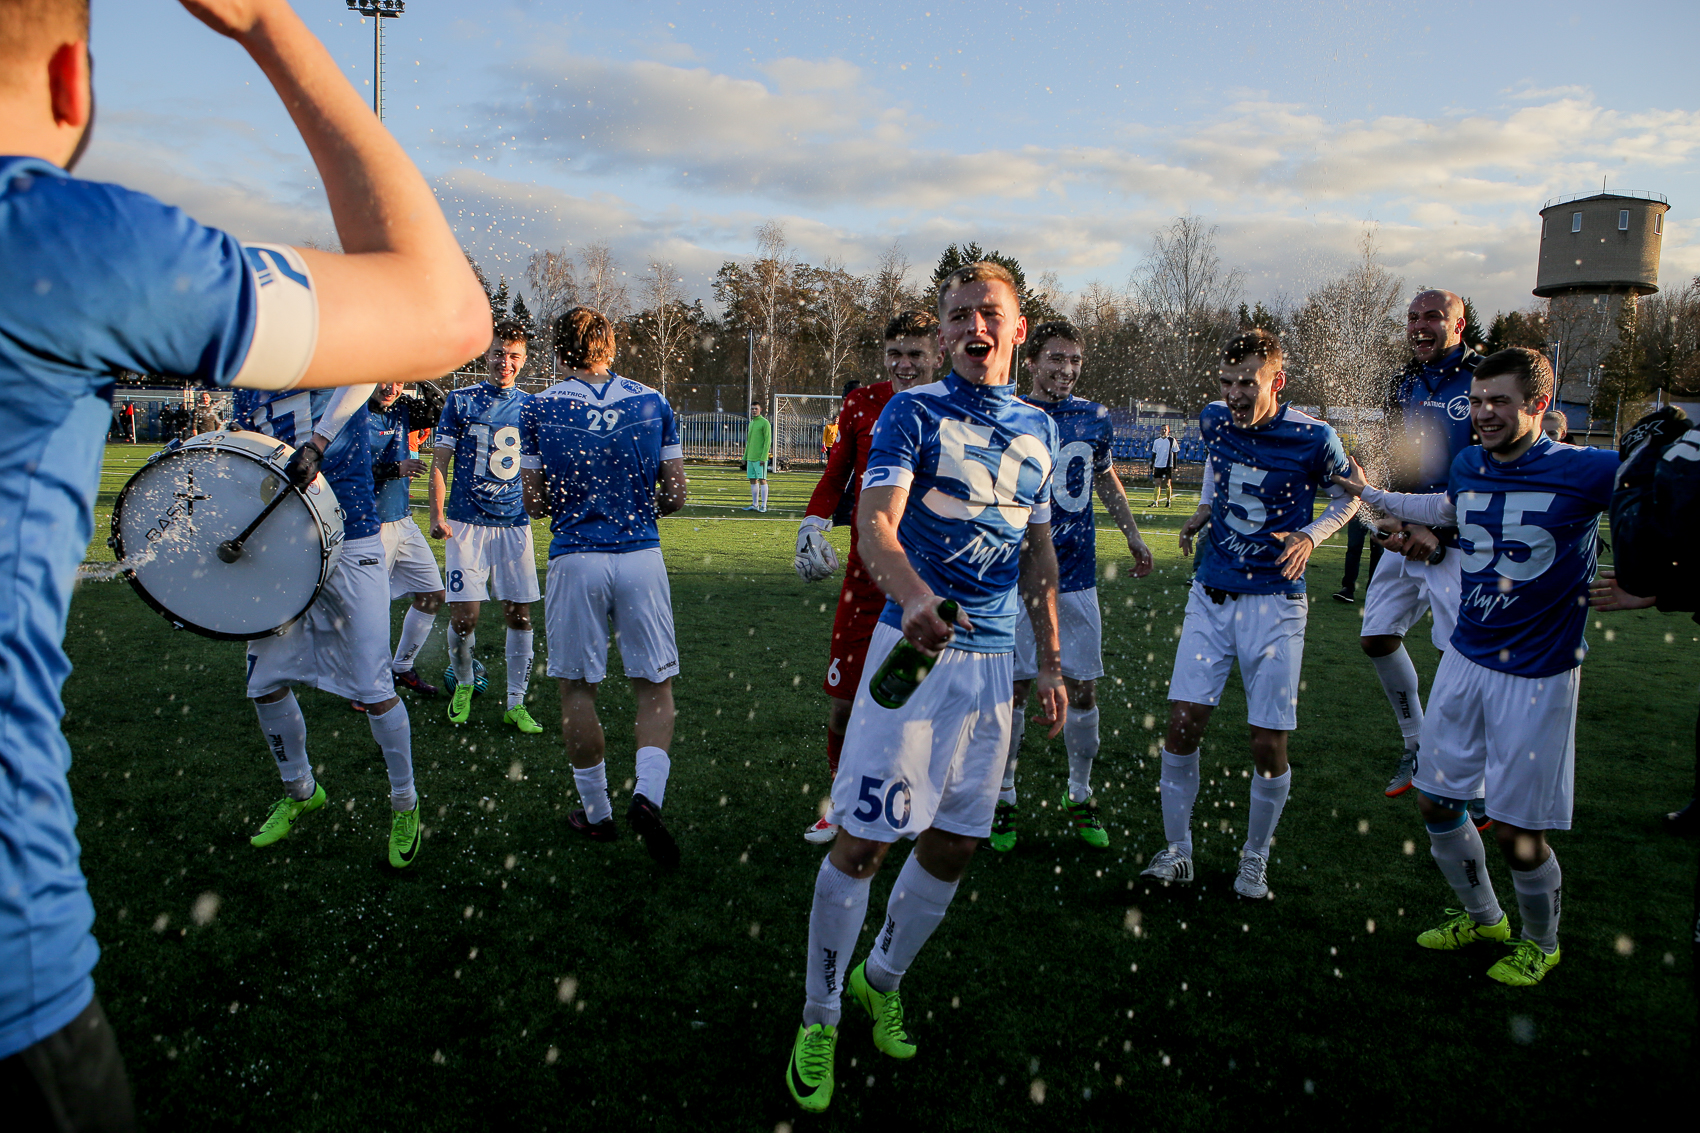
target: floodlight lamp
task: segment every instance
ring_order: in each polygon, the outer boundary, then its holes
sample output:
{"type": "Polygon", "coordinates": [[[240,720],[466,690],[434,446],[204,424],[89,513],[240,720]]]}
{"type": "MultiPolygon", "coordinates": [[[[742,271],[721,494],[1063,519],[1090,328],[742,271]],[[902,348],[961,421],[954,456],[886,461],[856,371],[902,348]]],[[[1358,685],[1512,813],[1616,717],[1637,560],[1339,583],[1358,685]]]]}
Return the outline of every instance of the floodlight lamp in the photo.
{"type": "Polygon", "coordinates": [[[347,8],[364,16],[373,17],[397,17],[404,13],[406,0],[346,0],[347,8]]]}

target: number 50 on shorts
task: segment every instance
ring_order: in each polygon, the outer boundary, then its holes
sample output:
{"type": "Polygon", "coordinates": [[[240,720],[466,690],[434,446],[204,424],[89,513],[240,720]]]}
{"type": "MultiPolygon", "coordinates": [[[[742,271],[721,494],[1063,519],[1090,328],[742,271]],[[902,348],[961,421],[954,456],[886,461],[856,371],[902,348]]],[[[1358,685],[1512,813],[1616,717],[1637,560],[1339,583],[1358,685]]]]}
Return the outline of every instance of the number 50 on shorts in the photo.
{"type": "Polygon", "coordinates": [[[910,787],[904,780],[884,780],[870,776],[862,776],[858,792],[858,805],[851,815],[860,822],[871,823],[883,816],[888,825],[895,829],[902,829],[909,821],[912,799],[910,787]]]}

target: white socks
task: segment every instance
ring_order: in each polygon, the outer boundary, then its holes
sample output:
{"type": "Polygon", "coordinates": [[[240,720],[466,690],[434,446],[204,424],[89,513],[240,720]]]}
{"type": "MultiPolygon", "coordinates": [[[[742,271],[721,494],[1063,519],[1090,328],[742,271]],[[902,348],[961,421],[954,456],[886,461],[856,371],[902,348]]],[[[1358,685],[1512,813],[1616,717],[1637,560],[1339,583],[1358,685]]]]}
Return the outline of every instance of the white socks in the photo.
{"type": "Polygon", "coordinates": [[[752,507],[758,508],[762,505],[761,494],[762,481],[750,481],[750,487],[752,503],[752,507]]]}
{"type": "Polygon", "coordinates": [[[1091,798],[1090,780],[1093,763],[1100,746],[1099,727],[1099,708],[1095,706],[1089,710],[1079,711],[1070,710],[1066,717],[1063,731],[1069,766],[1068,796],[1071,804],[1084,803],[1091,798]]]}
{"type": "Polygon", "coordinates": [[[508,710],[523,705],[533,666],[534,650],[534,630],[519,630],[509,627],[506,634],[507,706],[508,710]]]}
{"type": "Polygon", "coordinates": [[[411,751],[410,720],[405,703],[399,700],[395,705],[381,715],[369,710],[366,714],[372,736],[382,751],[391,785],[391,804],[395,811],[411,811],[417,803],[411,751]]]}
{"type": "Polygon", "coordinates": [[[768,485],[767,481],[763,480],[758,482],[759,490],[759,498],[758,507],[763,511],[767,510],[768,498],[768,485]]]}
{"type": "MultiPolygon", "coordinates": [[[[1457,827],[1442,831],[1428,827],[1432,855],[1446,880],[1454,890],[1462,906],[1478,924],[1495,925],[1504,915],[1495,895],[1488,873],[1485,850],[1479,833],[1467,815],[1460,815],[1457,827]]],[[[1549,859],[1549,864],[1555,864],[1555,859],[1549,859]]]]}
{"type": "Polygon", "coordinates": [[[410,605],[405,614],[397,647],[391,666],[394,672],[403,673],[413,669],[418,656],[435,624],[435,615],[425,613],[410,605]]]}
{"type": "Polygon", "coordinates": [[[842,988],[867,910],[872,878],[857,880],[839,870],[828,857],[823,859],[817,876],[810,916],[805,978],[806,999],[803,1014],[804,1026],[820,1024],[836,1027],[840,1021],[842,988]]]}
{"type": "Polygon", "coordinates": [[[475,677],[473,658],[475,631],[464,636],[460,635],[451,622],[447,630],[448,649],[457,684],[473,685],[475,677]]]}
{"type": "Polygon", "coordinates": [[[1424,715],[1419,693],[1419,681],[1417,673],[1405,647],[1401,644],[1392,654],[1371,659],[1388,700],[1393,709],[1407,750],[1417,747],[1424,715]]]}
{"type": "Polygon", "coordinates": [[[280,700],[272,703],[254,702],[260,725],[269,750],[277,762],[281,777],[293,798],[304,800],[314,793],[315,785],[307,755],[305,720],[292,690],[280,700]]]}
{"type": "Polygon", "coordinates": [[[1243,849],[1267,858],[1274,833],[1291,788],[1292,772],[1290,768],[1280,776],[1268,777],[1254,771],[1251,784],[1247,836],[1243,849]]]}
{"type": "Polygon", "coordinates": [[[1164,748],[1161,752],[1161,770],[1159,786],[1165,836],[1168,843],[1181,845],[1190,857],[1192,850],[1192,841],[1190,831],[1190,818],[1200,785],[1199,752],[1177,755],[1164,748]]]}
{"type": "Polygon", "coordinates": [[[998,800],[1014,806],[1017,801],[1015,782],[1019,753],[1026,726],[1025,706],[1018,706],[1013,713],[1012,726],[1005,768],[998,800]]]}
{"type": "Polygon", "coordinates": [[[942,920],[960,882],[945,882],[928,873],[920,864],[916,853],[910,853],[889,897],[885,925],[878,934],[866,964],[865,973],[869,983],[877,991],[889,993],[897,988],[903,975],[942,920]]]}
{"type": "Polygon", "coordinates": [[[670,766],[670,759],[666,752],[659,747],[647,746],[638,749],[636,753],[636,780],[635,793],[642,795],[658,808],[663,807],[670,766]]]}
{"type": "Polygon", "coordinates": [[[595,824],[612,817],[613,810],[607,783],[605,760],[588,769],[574,768],[573,775],[589,822],[595,824]]]}
{"type": "MultiPolygon", "coordinates": [[[[1522,923],[1521,937],[1537,944],[1549,955],[1558,949],[1557,934],[1560,915],[1562,875],[1556,855],[1549,850],[1549,859],[1531,871],[1511,871],[1522,923]]],[[[1465,825],[1473,830],[1473,823],[1466,819],[1465,825]]]]}

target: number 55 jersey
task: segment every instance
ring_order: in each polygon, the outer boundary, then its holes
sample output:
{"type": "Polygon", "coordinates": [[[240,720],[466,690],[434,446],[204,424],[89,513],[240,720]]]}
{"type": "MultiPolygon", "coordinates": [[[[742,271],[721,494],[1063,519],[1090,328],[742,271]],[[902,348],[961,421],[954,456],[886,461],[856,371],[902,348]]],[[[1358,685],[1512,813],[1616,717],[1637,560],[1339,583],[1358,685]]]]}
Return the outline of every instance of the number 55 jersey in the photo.
{"type": "Polygon", "coordinates": [[[449,393],[437,427],[434,447],[453,449],[453,477],[444,514],[451,521],[489,527],[528,527],[530,521],[524,510],[522,486],[519,477],[521,454],[521,413],[533,396],[514,387],[503,389],[488,381],[449,393]]]}

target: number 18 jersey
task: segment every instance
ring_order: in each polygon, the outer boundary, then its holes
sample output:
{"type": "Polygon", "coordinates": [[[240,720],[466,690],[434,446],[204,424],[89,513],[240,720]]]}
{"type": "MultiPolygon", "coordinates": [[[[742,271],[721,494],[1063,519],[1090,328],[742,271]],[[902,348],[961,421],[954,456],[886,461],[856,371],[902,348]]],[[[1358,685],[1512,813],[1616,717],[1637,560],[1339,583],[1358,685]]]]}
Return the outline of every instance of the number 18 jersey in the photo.
{"type": "Polygon", "coordinates": [[[530,521],[524,510],[522,486],[519,477],[521,457],[521,413],[533,396],[516,388],[501,389],[489,381],[455,391],[448,396],[437,427],[435,448],[453,450],[453,477],[444,513],[449,520],[483,526],[528,526],[530,521]]]}
{"type": "Polygon", "coordinates": [[[1305,579],[1286,580],[1278,563],[1283,543],[1275,534],[1298,532],[1312,521],[1316,491],[1331,484],[1331,475],[1350,475],[1350,464],[1337,434],[1328,424],[1284,404],[1270,421],[1253,427],[1237,427],[1225,402],[1207,404],[1199,417],[1201,432],[1210,452],[1206,472],[1214,478],[1215,499],[1209,523],[1209,540],[1196,572],[1198,580],[1206,586],[1239,594],[1303,594],[1305,579]]]}

